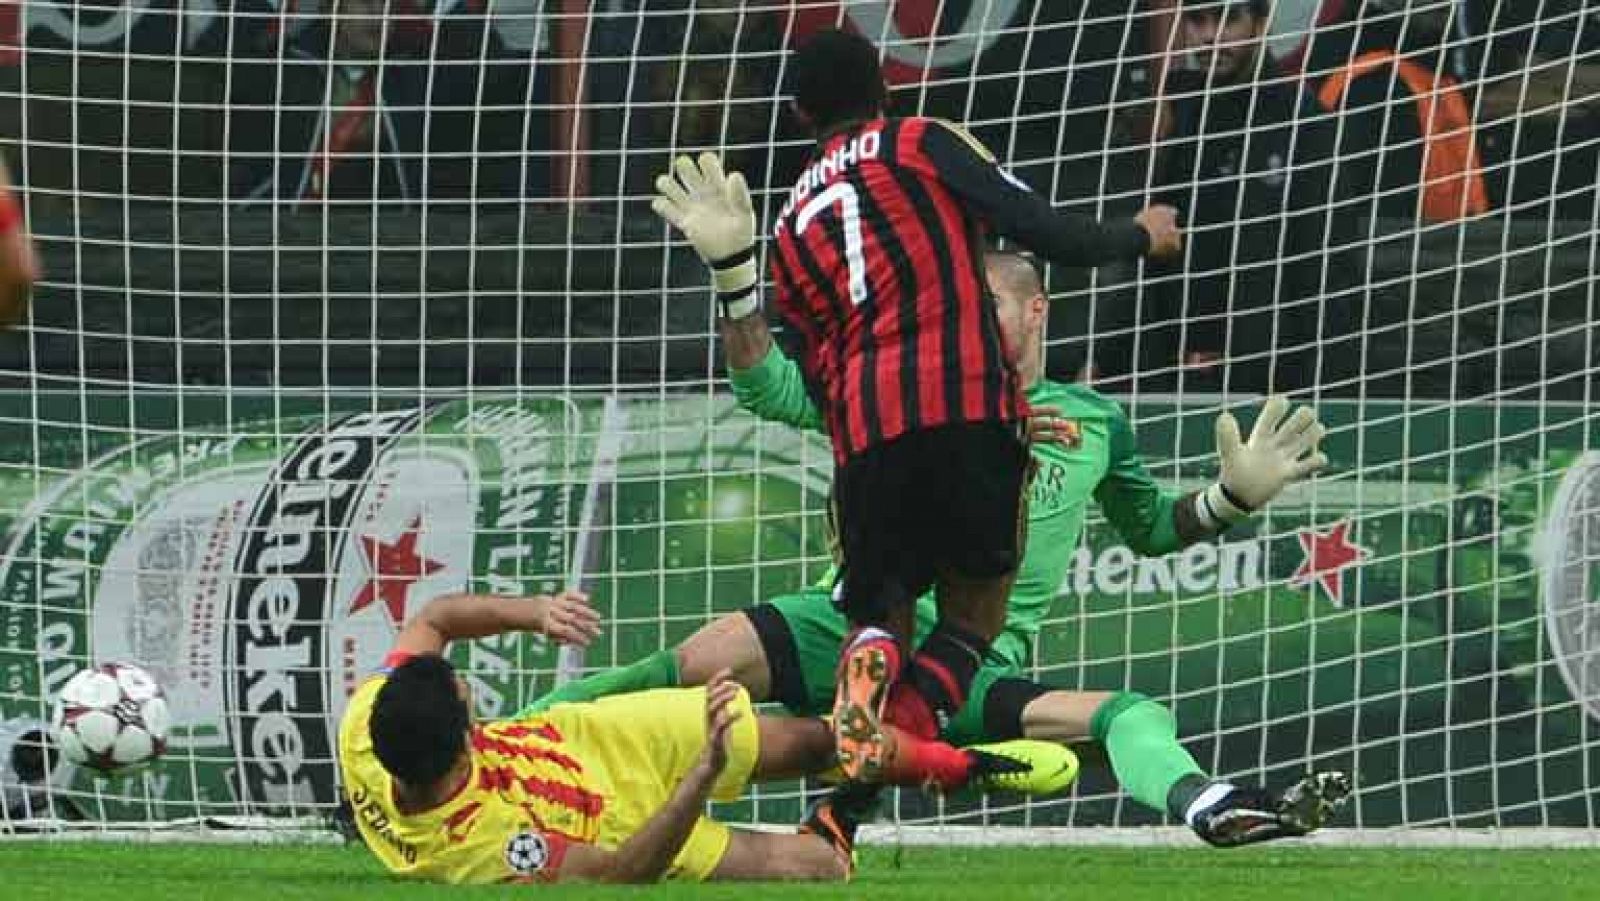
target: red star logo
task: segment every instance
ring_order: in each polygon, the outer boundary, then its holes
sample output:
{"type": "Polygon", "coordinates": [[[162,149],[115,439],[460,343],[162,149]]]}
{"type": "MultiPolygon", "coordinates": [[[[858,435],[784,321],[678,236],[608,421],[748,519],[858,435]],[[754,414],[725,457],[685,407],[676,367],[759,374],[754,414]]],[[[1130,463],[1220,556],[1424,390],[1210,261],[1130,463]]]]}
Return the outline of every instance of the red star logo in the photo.
{"type": "Polygon", "coordinates": [[[1341,520],[1325,533],[1310,529],[1300,531],[1297,536],[1305,556],[1302,562],[1291,577],[1290,584],[1298,588],[1308,588],[1314,583],[1319,584],[1335,606],[1342,606],[1342,573],[1346,568],[1357,565],[1371,556],[1371,551],[1352,542],[1349,538],[1351,524],[1349,520],[1341,520]]]}
{"type": "Polygon", "coordinates": [[[348,613],[354,614],[381,598],[387,610],[392,624],[397,626],[404,621],[407,595],[412,584],[442,568],[444,564],[423,557],[416,552],[421,524],[420,513],[394,543],[389,543],[371,535],[360,536],[360,546],[367,559],[369,570],[372,576],[357,595],[348,613]]]}

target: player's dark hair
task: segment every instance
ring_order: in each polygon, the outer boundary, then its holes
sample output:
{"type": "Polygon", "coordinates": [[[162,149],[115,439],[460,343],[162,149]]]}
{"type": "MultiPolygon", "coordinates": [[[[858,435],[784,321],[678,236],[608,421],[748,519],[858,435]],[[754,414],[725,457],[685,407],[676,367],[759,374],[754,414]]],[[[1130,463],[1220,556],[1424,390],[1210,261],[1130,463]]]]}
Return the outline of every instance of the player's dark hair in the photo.
{"type": "Polygon", "coordinates": [[[881,114],[887,106],[887,93],[877,50],[869,40],[853,33],[831,29],[819,32],[806,41],[795,53],[791,63],[795,103],[815,131],[823,132],[841,123],[874,117],[881,114]]]}
{"type": "Polygon", "coordinates": [[[462,754],[470,721],[467,705],[458,693],[454,667],[440,655],[424,655],[412,658],[394,669],[378,691],[369,724],[374,753],[388,774],[409,786],[427,786],[444,777],[462,754]]]}

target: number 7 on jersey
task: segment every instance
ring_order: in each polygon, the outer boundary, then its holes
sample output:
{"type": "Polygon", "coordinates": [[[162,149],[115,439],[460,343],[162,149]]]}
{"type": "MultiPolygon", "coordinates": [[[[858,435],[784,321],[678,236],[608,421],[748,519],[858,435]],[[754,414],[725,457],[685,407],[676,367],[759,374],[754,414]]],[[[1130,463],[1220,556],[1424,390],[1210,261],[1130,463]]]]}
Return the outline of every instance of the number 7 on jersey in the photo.
{"type": "Polygon", "coordinates": [[[818,214],[838,203],[840,208],[839,216],[843,229],[845,258],[848,271],[849,290],[852,303],[858,306],[867,298],[866,268],[863,251],[858,195],[853,185],[843,181],[835,183],[812,198],[801,207],[797,214],[795,227],[798,234],[803,234],[818,214]]]}

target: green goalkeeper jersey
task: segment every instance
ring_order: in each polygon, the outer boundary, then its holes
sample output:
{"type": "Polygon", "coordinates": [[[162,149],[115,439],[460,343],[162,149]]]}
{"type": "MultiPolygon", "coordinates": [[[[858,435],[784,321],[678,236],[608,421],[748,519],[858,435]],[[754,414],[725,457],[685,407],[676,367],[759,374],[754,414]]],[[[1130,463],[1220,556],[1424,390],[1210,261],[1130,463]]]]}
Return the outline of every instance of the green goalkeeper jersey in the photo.
{"type": "MultiPolygon", "coordinates": [[[[1163,491],[1151,477],[1139,458],[1132,428],[1120,405],[1085,385],[1041,380],[1028,389],[1027,398],[1032,407],[1055,407],[1067,424],[1068,441],[1031,447],[1038,467],[1029,492],[1029,527],[1024,554],[1010,598],[1006,628],[1011,641],[998,641],[995,650],[1004,656],[1025,655],[1060,589],[1080,539],[1090,497],[1132,550],[1143,555],[1162,555],[1182,547],[1173,525],[1174,495],[1163,491]]],[[[824,421],[806,393],[800,368],[774,344],[756,367],[731,371],[732,388],[741,406],[761,418],[819,431],[824,421]]],[[[931,598],[923,598],[918,609],[919,632],[934,614],[931,598]]]]}

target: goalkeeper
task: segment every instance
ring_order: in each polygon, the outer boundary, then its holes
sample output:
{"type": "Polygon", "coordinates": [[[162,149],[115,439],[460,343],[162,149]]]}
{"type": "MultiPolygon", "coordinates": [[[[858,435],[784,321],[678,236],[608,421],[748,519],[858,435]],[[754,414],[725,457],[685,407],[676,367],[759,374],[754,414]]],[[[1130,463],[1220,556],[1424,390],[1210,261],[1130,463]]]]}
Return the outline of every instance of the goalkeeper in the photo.
{"type": "MultiPolygon", "coordinates": [[[[1222,477],[1203,491],[1179,497],[1161,491],[1138,458],[1131,426],[1119,405],[1084,385],[1054,382],[1042,376],[1042,332],[1049,304],[1032,261],[1012,252],[986,255],[986,277],[996,301],[1003,340],[1027,391],[1036,472],[1028,500],[1028,538],[1002,630],[964,705],[939,731],[944,740],[957,746],[1023,736],[1065,743],[1093,741],[1104,746],[1120,784],[1141,804],[1183,820],[1207,843],[1226,847],[1303,834],[1321,825],[1343,801],[1349,787],[1342,773],[1318,773],[1278,794],[1208,778],[1177,740],[1175,719],[1165,707],[1136,692],[1052,690],[1023,678],[1033,640],[1049,611],[1080,537],[1086,507],[1091,496],[1128,545],[1144,556],[1166,554],[1221,533],[1327,462],[1316,447],[1325,430],[1308,407],[1288,413],[1284,398],[1269,398],[1245,442],[1232,415],[1223,413],[1216,426],[1222,477]]],[[[559,703],[660,687],[702,684],[714,673],[727,668],[757,701],[777,701],[797,716],[823,716],[832,708],[837,650],[849,627],[825,588],[813,586],[714,620],[675,649],[658,652],[631,665],[566,684],[533,704],[534,711],[559,703]]],[[[804,391],[800,369],[776,347],[761,316],[721,322],[735,394],[743,407],[764,418],[815,430],[823,422],[804,391]]],[[[934,599],[924,596],[917,605],[917,640],[924,636],[937,618],[934,599]]]]}

